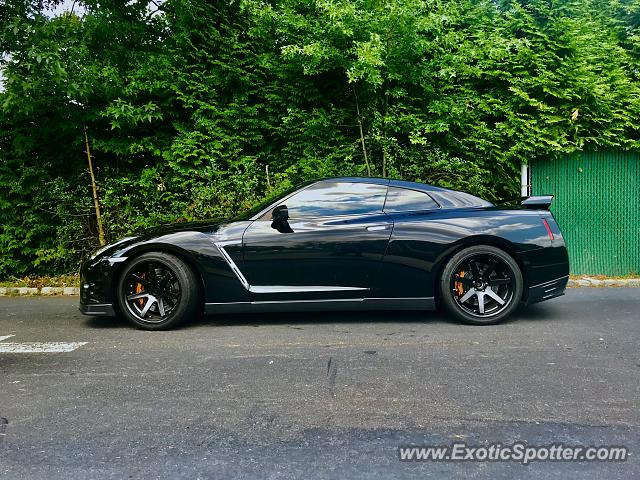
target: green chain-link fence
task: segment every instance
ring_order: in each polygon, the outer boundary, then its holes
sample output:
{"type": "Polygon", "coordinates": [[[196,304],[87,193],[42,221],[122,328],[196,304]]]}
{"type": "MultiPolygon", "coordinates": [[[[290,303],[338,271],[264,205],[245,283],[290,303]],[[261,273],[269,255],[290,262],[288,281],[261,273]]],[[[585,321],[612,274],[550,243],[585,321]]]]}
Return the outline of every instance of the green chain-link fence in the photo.
{"type": "Polygon", "coordinates": [[[552,160],[538,160],[531,163],[532,195],[555,194],[552,210],[566,238],[571,262],[571,273],[578,274],[624,275],[631,273],[640,273],[640,154],[620,151],[603,152],[582,152],[552,160]]]}

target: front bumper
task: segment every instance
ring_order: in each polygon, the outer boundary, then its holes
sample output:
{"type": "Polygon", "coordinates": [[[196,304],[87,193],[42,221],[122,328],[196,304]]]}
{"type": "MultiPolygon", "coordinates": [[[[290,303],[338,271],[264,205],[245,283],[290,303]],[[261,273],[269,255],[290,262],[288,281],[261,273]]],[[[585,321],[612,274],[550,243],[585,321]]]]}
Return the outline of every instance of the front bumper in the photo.
{"type": "Polygon", "coordinates": [[[95,316],[113,316],[116,314],[114,304],[115,300],[113,295],[114,289],[113,279],[117,277],[117,265],[112,265],[107,259],[102,259],[94,262],[89,261],[82,264],[80,272],[80,300],[79,309],[83,314],[95,316]]]}
{"type": "Polygon", "coordinates": [[[80,303],[79,308],[80,312],[86,315],[95,316],[115,316],[115,310],[112,304],[86,304],[80,303]]]}

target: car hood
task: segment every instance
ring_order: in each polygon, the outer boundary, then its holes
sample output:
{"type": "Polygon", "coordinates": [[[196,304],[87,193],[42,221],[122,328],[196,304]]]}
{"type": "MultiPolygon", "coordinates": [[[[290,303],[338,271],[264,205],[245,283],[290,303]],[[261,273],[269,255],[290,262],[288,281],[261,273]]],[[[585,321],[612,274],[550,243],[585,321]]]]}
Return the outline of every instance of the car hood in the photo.
{"type": "Polygon", "coordinates": [[[224,219],[209,219],[204,221],[178,223],[163,225],[149,229],[142,230],[111,243],[103,247],[94,253],[89,259],[91,261],[97,261],[101,259],[126,250],[133,245],[141,242],[145,242],[161,236],[167,235],[178,232],[196,231],[206,233],[214,233],[219,227],[228,221],[224,219]]]}
{"type": "Polygon", "coordinates": [[[228,220],[219,218],[221,219],[209,219],[200,221],[186,222],[181,222],[163,225],[152,228],[139,231],[134,234],[137,238],[141,238],[143,239],[167,234],[182,231],[189,231],[212,232],[216,230],[222,224],[227,222],[228,220]]]}

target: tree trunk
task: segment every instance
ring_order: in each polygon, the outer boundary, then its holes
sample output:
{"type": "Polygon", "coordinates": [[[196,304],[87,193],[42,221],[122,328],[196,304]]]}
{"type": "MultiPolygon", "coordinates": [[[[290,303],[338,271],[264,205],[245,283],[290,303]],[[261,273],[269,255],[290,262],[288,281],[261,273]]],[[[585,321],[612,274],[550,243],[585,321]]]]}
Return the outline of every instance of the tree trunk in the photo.
{"type": "Polygon", "coordinates": [[[383,120],[383,133],[382,156],[382,176],[386,178],[387,166],[387,118],[388,112],[389,96],[388,91],[385,91],[384,103],[383,120]]]}
{"type": "Polygon", "coordinates": [[[355,86],[354,89],[354,94],[356,102],[357,118],[358,126],[359,124],[360,139],[363,151],[364,159],[366,166],[368,176],[371,176],[371,170],[368,158],[365,142],[362,123],[360,115],[359,105],[357,95],[355,91],[355,86]]]}
{"type": "Polygon", "coordinates": [[[96,182],[93,167],[92,157],[90,151],[87,130],[85,125],[84,130],[85,144],[90,176],[91,180],[93,197],[97,223],[99,240],[100,247],[106,245],[106,243],[103,226],[98,195],[96,182]]]}

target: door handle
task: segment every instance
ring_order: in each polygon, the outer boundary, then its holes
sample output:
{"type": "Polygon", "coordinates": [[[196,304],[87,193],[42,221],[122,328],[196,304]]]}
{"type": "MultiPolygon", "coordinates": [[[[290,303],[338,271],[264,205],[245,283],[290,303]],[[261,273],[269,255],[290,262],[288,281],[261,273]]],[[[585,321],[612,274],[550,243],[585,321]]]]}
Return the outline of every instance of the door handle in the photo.
{"type": "Polygon", "coordinates": [[[368,231],[381,231],[385,230],[390,226],[386,225],[374,225],[370,226],[367,226],[366,229],[368,231]]]}

